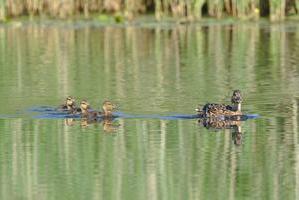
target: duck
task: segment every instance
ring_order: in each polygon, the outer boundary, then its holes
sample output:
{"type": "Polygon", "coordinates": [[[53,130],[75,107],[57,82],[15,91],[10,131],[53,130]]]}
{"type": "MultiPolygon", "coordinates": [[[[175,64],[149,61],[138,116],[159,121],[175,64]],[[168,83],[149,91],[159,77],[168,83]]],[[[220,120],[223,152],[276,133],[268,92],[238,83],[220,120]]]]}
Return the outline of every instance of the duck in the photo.
{"type": "Polygon", "coordinates": [[[241,104],[243,100],[242,98],[241,91],[239,90],[234,90],[232,95],[231,100],[232,105],[219,104],[213,103],[208,103],[204,105],[202,109],[198,108],[195,110],[197,111],[199,116],[202,117],[210,117],[225,116],[229,116],[242,115],[241,108],[241,104]]]}
{"type": "Polygon", "coordinates": [[[96,119],[98,115],[98,112],[96,111],[91,110],[91,109],[90,105],[87,100],[82,100],[80,104],[81,113],[81,117],[83,118],[96,119]]]}
{"type": "Polygon", "coordinates": [[[99,116],[100,115],[103,117],[113,117],[113,113],[112,112],[117,108],[115,104],[114,104],[110,101],[109,100],[105,100],[102,105],[102,110],[103,111],[99,112],[99,116]]]}
{"type": "Polygon", "coordinates": [[[65,103],[61,105],[58,109],[58,110],[67,111],[70,113],[76,113],[81,112],[80,108],[76,107],[75,98],[71,97],[73,96],[69,96],[65,99],[65,103]]]}
{"type": "Polygon", "coordinates": [[[90,105],[86,100],[82,100],[80,105],[81,113],[81,117],[84,118],[95,119],[98,117],[103,117],[107,118],[109,117],[113,117],[113,116],[112,112],[116,109],[115,103],[114,105],[112,102],[107,100],[103,102],[102,109],[103,110],[99,112],[97,111],[91,110],[90,105]]]}

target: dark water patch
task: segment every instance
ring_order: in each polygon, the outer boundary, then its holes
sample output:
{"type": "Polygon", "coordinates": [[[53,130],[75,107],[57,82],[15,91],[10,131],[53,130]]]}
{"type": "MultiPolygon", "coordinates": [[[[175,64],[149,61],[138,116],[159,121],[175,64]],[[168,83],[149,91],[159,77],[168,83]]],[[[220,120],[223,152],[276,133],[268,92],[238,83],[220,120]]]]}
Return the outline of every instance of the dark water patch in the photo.
{"type": "MultiPolygon", "coordinates": [[[[138,119],[155,119],[166,120],[193,119],[197,119],[201,117],[197,114],[181,114],[165,115],[165,116],[157,114],[131,114],[120,112],[114,112],[112,118],[118,118],[131,119],[129,118],[138,119]]],[[[32,110],[44,113],[44,114],[39,115],[33,117],[35,118],[39,118],[52,119],[58,118],[56,119],[63,118],[80,118],[80,114],[70,114],[66,112],[60,112],[49,107],[37,107],[33,109],[30,110],[32,110]]],[[[227,118],[223,116],[219,116],[219,120],[231,120],[244,121],[248,119],[254,119],[259,117],[259,115],[257,114],[245,114],[247,115],[237,116],[240,118],[233,117],[227,118]]],[[[98,118],[103,118],[103,116],[98,116],[98,118]]]]}
{"type": "Polygon", "coordinates": [[[169,120],[186,119],[195,119],[200,117],[196,114],[178,114],[166,116],[162,116],[157,114],[146,115],[138,114],[128,114],[120,112],[115,112],[113,115],[120,118],[126,118],[143,119],[154,119],[169,120]]]}
{"type": "Polygon", "coordinates": [[[45,114],[44,114],[33,116],[33,118],[42,119],[66,119],[70,118],[74,119],[81,118],[81,117],[82,116],[73,114],[61,113],[47,113],[45,114]]]}
{"type": "Polygon", "coordinates": [[[49,106],[35,106],[37,107],[32,107],[26,110],[28,112],[53,112],[57,111],[57,108],[56,108],[49,106]]]}
{"type": "Polygon", "coordinates": [[[243,116],[246,116],[247,119],[253,119],[260,118],[260,115],[258,114],[247,114],[243,116]]]}

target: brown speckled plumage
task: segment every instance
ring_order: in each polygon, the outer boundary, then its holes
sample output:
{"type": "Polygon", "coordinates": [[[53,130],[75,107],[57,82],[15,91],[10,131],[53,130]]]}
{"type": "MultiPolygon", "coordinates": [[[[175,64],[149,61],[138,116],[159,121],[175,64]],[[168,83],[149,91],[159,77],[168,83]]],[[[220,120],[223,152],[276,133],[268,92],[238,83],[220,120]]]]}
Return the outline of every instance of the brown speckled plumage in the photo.
{"type": "Polygon", "coordinates": [[[98,115],[101,115],[105,117],[112,117],[112,112],[116,109],[116,105],[114,104],[110,101],[106,100],[105,102],[104,100],[102,107],[102,111],[98,113],[100,114],[98,115]]]}
{"type": "Polygon", "coordinates": [[[82,111],[81,117],[84,118],[89,118],[106,117],[112,117],[112,113],[115,109],[116,107],[114,104],[109,101],[104,101],[101,112],[90,110],[90,107],[89,103],[85,100],[83,100],[80,105],[80,107],[82,111]]]}
{"type": "Polygon", "coordinates": [[[199,108],[195,110],[197,110],[200,117],[210,117],[221,116],[225,116],[242,115],[241,108],[241,104],[242,100],[241,93],[239,90],[234,90],[231,99],[232,105],[218,104],[212,103],[208,103],[205,105],[204,105],[202,109],[199,108]]]}
{"type": "Polygon", "coordinates": [[[76,107],[75,99],[73,97],[69,96],[68,96],[65,101],[65,103],[58,108],[58,110],[67,111],[72,114],[79,113],[81,112],[80,108],[76,107]]]}

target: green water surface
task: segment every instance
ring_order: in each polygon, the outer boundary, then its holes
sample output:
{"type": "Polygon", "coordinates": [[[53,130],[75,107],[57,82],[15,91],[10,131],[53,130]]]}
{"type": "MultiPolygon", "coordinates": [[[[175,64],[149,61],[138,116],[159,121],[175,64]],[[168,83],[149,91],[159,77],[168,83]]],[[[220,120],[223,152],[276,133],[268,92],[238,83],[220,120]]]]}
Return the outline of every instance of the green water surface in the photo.
{"type": "Polygon", "coordinates": [[[299,140],[298,136],[299,76],[299,24],[294,23],[274,24],[248,23],[215,23],[180,25],[171,24],[157,25],[109,26],[70,24],[29,24],[21,26],[0,26],[0,199],[141,199],[167,199],[171,200],[194,199],[272,199],[299,199],[299,140]],[[38,117],[38,113],[29,112],[30,108],[38,106],[59,106],[67,95],[72,95],[78,100],[87,99],[94,108],[100,108],[102,101],[109,99],[118,104],[119,111],[134,115],[153,115],[194,114],[196,106],[211,102],[229,103],[232,89],[241,89],[244,98],[243,111],[250,114],[259,114],[260,118],[242,122],[242,143],[236,146],[230,129],[217,130],[208,129],[198,124],[196,119],[182,120],[168,120],[135,118],[115,120],[111,130],[102,123],[83,125],[80,119],[70,122],[63,119],[50,119],[38,117]]]}

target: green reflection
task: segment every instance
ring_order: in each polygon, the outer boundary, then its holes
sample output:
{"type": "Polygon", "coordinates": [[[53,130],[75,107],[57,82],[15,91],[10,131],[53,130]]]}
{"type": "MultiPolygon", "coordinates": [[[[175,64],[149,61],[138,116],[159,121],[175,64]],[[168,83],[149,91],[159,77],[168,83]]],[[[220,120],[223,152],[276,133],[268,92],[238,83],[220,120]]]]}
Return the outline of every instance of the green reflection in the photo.
{"type": "Polygon", "coordinates": [[[30,26],[15,28],[0,28],[0,35],[0,114],[0,189],[1,199],[254,199],[294,199],[298,198],[298,115],[299,94],[297,89],[299,84],[298,51],[299,43],[297,29],[297,25],[289,24],[276,25],[242,24],[230,25],[213,24],[203,26],[129,27],[125,28],[109,27],[95,28],[83,27],[30,26]],[[58,106],[68,94],[80,99],[87,98],[95,108],[100,108],[103,99],[109,99],[119,104],[122,112],[133,114],[146,114],[195,113],[194,108],[199,104],[210,102],[228,102],[232,89],[240,89],[244,95],[244,109],[246,113],[256,113],[262,115],[259,119],[242,122],[242,145],[235,145],[230,130],[213,130],[202,127],[194,120],[117,119],[113,132],[106,131],[104,124],[92,124],[83,127],[78,119],[72,126],[66,126],[64,119],[33,119],[33,114],[25,111],[30,107],[40,105],[58,106]],[[14,115],[11,119],[4,119],[6,114],[14,115]]]}

